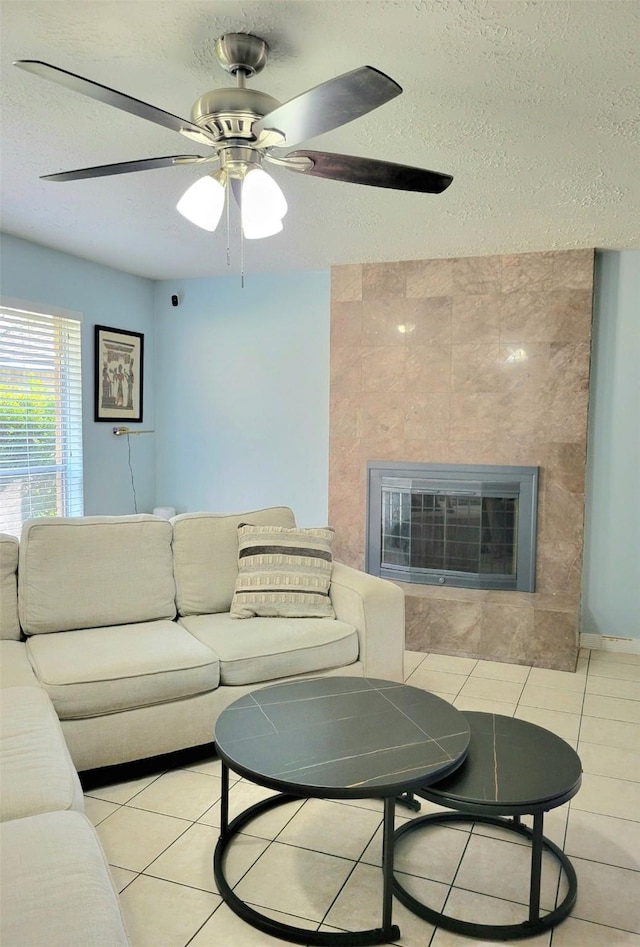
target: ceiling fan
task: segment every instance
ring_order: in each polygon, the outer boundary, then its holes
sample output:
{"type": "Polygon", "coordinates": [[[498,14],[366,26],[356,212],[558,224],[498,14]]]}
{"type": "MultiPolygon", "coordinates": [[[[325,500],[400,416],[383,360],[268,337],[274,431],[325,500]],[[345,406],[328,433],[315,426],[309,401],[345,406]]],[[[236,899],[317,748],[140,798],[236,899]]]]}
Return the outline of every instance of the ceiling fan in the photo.
{"type": "Polygon", "coordinates": [[[327,81],[282,104],[269,95],[246,87],[246,79],[259,73],[267,62],[268,44],[252,34],[230,33],[215,40],[215,55],[222,68],[236,78],[236,86],[208,91],[194,103],[189,121],[113,89],[41,61],[20,60],[13,63],[20,68],[72,90],[175,131],[211,151],[206,155],[174,155],[122,162],[45,175],[43,180],[70,181],[171,166],[215,163],[216,169],[193,183],[177,204],[177,209],[192,222],[211,232],[217,228],[230,189],[240,207],[243,235],[248,238],[265,237],[282,230],[282,220],[287,210],[286,198],[275,180],[262,169],[265,162],[307,175],[351,183],[425,193],[441,193],[453,181],[451,175],[375,159],[310,150],[278,151],[339,127],[374,110],[403,92],[396,82],[372,66],[364,66],[327,81]]]}

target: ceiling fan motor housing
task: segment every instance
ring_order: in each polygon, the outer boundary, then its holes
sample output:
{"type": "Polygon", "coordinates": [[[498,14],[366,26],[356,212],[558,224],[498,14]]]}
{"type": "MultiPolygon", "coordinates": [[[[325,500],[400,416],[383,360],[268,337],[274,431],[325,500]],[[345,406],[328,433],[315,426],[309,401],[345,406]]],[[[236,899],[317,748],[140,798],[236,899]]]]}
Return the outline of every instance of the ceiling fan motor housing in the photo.
{"type": "Polygon", "coordinates": [[[191,111],[191,119],[193,123],[208,130],[218,139],[243,139],[248,140],[256,138],[251,131],[253,123],[278,107],[280,103],[273,97],[254,89],[229,87],[210,91],[201,96],[194,104],[191,111]]]}

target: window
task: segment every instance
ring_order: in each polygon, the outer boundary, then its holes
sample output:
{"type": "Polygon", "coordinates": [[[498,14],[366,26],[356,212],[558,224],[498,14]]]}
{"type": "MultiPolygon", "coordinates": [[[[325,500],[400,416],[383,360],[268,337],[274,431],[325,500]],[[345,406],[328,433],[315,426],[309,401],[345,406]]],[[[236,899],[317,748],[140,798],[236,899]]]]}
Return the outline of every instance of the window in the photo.
{"type": "Polygon", "coordinates": [[[23,523],[27,518],[45,516],[77,516],[83,513],[81,341],[81,323],[79,314],[67,313],[57,314],[29,310],[26,303],[23,308],[0,306],[0,531],[19,535],[23,523]]]}

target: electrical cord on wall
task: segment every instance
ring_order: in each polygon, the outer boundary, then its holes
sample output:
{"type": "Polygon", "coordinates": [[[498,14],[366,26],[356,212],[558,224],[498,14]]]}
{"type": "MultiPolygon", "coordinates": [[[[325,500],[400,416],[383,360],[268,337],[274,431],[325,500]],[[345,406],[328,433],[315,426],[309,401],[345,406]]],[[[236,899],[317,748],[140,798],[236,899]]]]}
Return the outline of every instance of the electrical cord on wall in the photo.
{"type": "Polygon", "coordinates": [[[131,483],[133,496],[134,506],[134,511],[137,515],[138,512],[137,503],[137,498],[134,479],[134,475],[131,460],[131,448],[130,435],[127,431],[128,457],[128,463],[131,479],[131,483]]]}
{"type": "Polygon", "coordinates": [[[128,448],[128,464],[130,473],[134,507],[135,514],[138,514],[137,499],[134,476],[131,457],[131,446],[130,435],[151,434],[156,432],[153,430],[138,430],[132,431],[127,427],[123,426],[113,427],[113,434],[116,436],[126,435],[128,448]]]}

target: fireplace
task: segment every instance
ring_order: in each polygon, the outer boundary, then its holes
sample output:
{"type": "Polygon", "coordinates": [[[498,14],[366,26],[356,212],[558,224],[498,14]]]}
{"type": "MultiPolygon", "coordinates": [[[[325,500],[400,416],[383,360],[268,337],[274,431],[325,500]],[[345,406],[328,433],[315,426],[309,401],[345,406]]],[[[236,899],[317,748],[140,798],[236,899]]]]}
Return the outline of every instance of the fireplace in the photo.
{"type": "Polygon", "coordinates": [[[484,589],[535,591],[535,562],[538,467],[449,465],[393,462],[368,462],[368,482],[366,571],[396,581],[484,589]]]}

